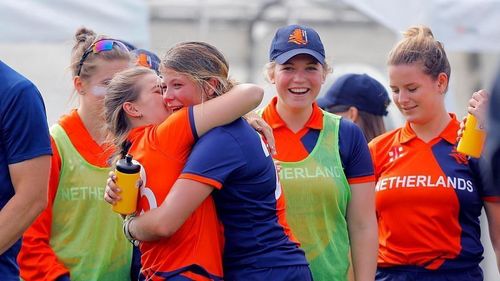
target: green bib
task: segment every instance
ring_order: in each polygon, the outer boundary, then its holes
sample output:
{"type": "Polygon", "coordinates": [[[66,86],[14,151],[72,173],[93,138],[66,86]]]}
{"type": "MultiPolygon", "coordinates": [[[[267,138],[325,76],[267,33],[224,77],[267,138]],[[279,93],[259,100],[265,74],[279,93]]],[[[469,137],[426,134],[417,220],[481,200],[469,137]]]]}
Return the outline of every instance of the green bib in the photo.
{"type": "Polygon", "coordinates": [[[351,196],[351,191],[343,170],[338,145],[338,131],[340,120],[339,116],[324,112],[323,127],[319,135],[318,140],[313,150],[307,158],[297,162],[287,162],[281,161],[282,168],[280,172],[280,179],[286,201],[286,217],[293,233],[299,241],[306,254],[315,281],[347,280],[347,275],[350,263],[349,251],[350,245],[346,218],[347,206],[351,196]]]}
{"type": "Polygon", "coordinates": [[[91,165],[77,151],[64,130],[60,125],[56,124],[51,127],[50,132],[56,144],[61,157],[61,169],[58,189],[53,203],[52,226],[50,244],[58,258],[70,271],[71,281],[116,281],[130,280],[130,274],[132,251],[132,246],[121,232],[122,218],[112,211],[110,205],[105,202],[103,198],[109,168],[102,168],[91,165]]]}

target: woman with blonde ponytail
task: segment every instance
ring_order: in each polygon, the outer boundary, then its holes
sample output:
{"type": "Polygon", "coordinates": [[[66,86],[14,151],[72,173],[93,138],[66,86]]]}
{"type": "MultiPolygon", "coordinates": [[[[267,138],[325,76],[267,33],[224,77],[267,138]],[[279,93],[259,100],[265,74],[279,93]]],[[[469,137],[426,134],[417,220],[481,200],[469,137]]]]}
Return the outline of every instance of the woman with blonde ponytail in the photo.
{"type": "MultiPolygon", "coordinates": [[[[379,228],[379,248],[376,281],[404,280],[453,281],[482,281],[483,275],[479,264],[482,259],[483,249],[480,239],[481,235],[479,217],[484,205],[490,229],[500,229],[500,190],[482,185],[478,168],[478,159],[468,158],[456,151],[459,123],[455,114],[447,112],[444,99],[448,86],[451,70],[443,45],[435,39],[430,29],[424,26],[410,27],[404,34],[404,38],[390,51],[388,62],[389,82],[394,102],[406,119],[406,124],[402,127],[373,139],[369,144],[376,176],[376,209],[379,228]]],[[[499,241],[498,231],[492,231],[491,236],[492,241],[499,241]]],[[[494,242],[495,252],[499,253],[498,244],[494,242]]]]}
{"type": "Polygon", "coordinates": [[[48,193],[48,207],[25,233],[21,253],[18,257],[22,279],[32,281],[74,280],[91,281],[105,280],[110,281],[131,280],[132,245],[121,235],[121,219],[102,199],[105,181],[110,168],[109,158],[114,149],[106,141],[103,114],[103,101],[107,85],[114,74],[131,66],[131,59],[128,48],[122,41],[98,35],[91,30],[81,27],[76,32],[70,67],[72,73],[74,89],[78,97],[79,106],[63,117],[50,129],[53,153],[48,193]]]}

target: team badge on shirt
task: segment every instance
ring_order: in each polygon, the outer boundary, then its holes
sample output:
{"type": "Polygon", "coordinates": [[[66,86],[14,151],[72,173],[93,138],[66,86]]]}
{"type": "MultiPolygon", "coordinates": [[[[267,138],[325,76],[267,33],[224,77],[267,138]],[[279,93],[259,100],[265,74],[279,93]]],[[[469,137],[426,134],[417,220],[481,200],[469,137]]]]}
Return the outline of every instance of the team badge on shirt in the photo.
{"type": "Polygon", "coordinates": [[[463,154],[458,152],[456,148],[456,146],[454,146],[450,154],[449,155],[454,158],[457,163],[460,164],[464,165],[468,165],[468,160],[467,156],[463,154]]]}
{"type": "Polygon", "coordinates": [[[392,162],[401,157],[404,155],[403,147],[401,146],[394,146],[389,150],[388,154],[390,158],[389,161],[389,163],[392,162]]]}

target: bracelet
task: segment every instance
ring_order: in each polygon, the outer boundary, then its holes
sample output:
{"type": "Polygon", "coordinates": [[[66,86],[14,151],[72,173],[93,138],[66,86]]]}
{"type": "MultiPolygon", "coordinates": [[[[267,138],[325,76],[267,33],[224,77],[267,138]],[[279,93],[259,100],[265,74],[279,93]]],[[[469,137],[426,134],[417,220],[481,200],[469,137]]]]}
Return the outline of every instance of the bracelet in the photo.
{"type": "Polygon", "coordinates": [[[130,232],[130,231],[129,227],[132,220],[134,219],[135,215],[128,215],[123,222],[123,232],[128,241],[130,241],[134,246],[138,247],[140,242],[140,241],[134,238],[130,232]]]}

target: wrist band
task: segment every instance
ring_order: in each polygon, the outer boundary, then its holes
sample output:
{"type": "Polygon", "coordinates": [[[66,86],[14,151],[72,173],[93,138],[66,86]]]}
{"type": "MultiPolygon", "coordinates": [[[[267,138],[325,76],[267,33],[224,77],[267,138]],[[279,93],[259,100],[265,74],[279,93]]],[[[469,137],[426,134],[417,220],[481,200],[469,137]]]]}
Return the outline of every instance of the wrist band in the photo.
{"type": "Polygon", "coordinates": [[[131,235],[130,231],[129,226],[135,215],[128,215],[123,222],[123,232],[125,236],[134,246],[138,247],[140,242],[140,241],[136,239],[131,235]]]}

